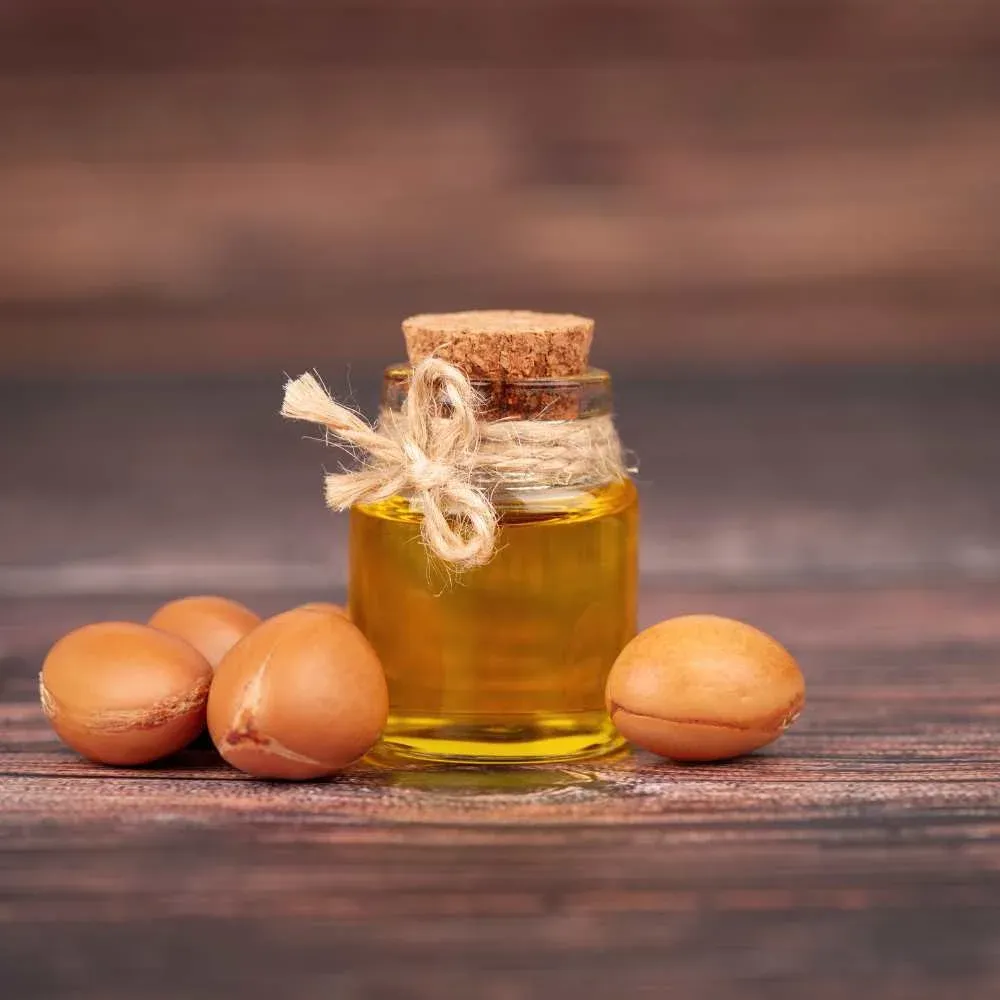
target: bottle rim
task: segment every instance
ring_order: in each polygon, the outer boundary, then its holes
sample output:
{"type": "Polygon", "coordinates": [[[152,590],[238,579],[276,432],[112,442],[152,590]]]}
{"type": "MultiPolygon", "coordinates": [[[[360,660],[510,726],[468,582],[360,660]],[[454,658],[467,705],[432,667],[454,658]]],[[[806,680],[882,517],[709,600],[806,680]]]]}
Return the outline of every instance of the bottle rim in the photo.
{"type": "MultiPolygon", "coordinates": [[[[569,376],[538,378],[469,379],[470,384],[476,388],[487,388],[499,385],[511,386],[526,390],[549,390],[570,389],[581,387],[609,385],[612,377],[606,370],[592,366],[584,372],[577,375],[569,376]]],[[[386,367],[383,374],[384,380],[396,383],[406,383],[414,367],[407,362],[399,362],[386,367]]]]}

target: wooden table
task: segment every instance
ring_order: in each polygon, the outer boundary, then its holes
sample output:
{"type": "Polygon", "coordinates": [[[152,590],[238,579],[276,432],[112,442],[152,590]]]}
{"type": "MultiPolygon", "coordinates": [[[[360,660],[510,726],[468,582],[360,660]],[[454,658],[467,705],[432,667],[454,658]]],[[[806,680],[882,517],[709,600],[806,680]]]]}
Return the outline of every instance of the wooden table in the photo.
{"type": "Polygon", "coordinates": [[[52,737],[37,706],[35,677],[46,648],[59,634],[90,619],[144,617],[167,596],[222,589],[266,612],[343,591],[343,527],[319,508],[317,446],[274,418],[279,387],[273,382],[2,386],[0,463],[0,992],[5,998],[432,997],[476,998],[662,996],[985,1000],[1000,995],[1000,376],[982,373],[847,373],[762,379],[660,380],[621,389],[622,426],[644,461],[644,622],[695,609],[743,617],[778,635],[799,657],[809,682],[809,708],[780,743],[750,758],[717,766],[676,766],[639,754],[604,763],[501,772],[384,770],[364,764],[334,782],[287,785],[256,782],[222,766],[208,746],[195,747],[160,766],[128,771],[85,764],[52,737]]]}

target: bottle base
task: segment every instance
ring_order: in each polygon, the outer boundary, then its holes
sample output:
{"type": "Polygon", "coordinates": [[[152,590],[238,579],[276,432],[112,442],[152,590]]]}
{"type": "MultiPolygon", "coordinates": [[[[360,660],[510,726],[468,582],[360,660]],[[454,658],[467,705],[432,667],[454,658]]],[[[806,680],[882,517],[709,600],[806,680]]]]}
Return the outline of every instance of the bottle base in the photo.
{"type": "Polygon", "coordinates": [[[621,749],[626,744],[603,711],[571,714],[539,715],[529,717],[461,720],[454,717],[391,716],[376,755],[439,763],[484,764],[523,764],[581,760],[608,755],[621,749]]]}

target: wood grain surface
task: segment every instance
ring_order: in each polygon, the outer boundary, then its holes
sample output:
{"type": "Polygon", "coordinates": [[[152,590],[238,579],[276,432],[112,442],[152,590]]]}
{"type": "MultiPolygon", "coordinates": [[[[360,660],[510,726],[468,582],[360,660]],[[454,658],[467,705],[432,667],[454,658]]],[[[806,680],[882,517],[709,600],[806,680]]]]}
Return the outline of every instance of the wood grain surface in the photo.
{"type": "Polygon", "coordinates": [[[336,3],[215,0],[88,4],[59,0],[11,0],[0,7],[0,367],[7,373],[256,371],[328,362],[344,354],[371,361],[398,350],[398,320],[413,312],[500,306],[580,311],[597,316],[614,364],[640,369],[651,361],[716,366],[784,362],[975,361],[1000,358],[1000,58],[1000,17],[995,4],[978,0],[698,0],[520,0],[336,3]]]}
{"type": "MultiPolygon", "coordinates": [[[[641,615],[645,623],[690,610],[745,618],[780,637],[799,658],[809,683],[808,709],[789,735],[753,757],[715,766],[676,766],[638,753],[599,763],[488,771],[360,764],[335,781],[291,785],[256,782],[224,766],[207,744],[142,770],[109,769],[85,763],[57,743],[37,707],[36,674],[47,646],[68,628],[103,617],[143,620],[162,600],[185,592],[222,588],[267,614],[309,599],[342,597],[344,584],[333,520],[318,511],[318,446],[275,418],[276,386],[256,382],[4,386],[0,451],[3,596],[0,600],[0,981],[4,998],[485,998],[656,997],[923,1000],[991,1000],[1000,988],[1000,455],[1000,372],[878,373],[763,380],[679,380],[619,386],[623,423],[644,460],[645,550],[662,552],[645,566],[641,615]]],[[[362,377],[357,394],[367,401],[375,386],[362,377]]]]}

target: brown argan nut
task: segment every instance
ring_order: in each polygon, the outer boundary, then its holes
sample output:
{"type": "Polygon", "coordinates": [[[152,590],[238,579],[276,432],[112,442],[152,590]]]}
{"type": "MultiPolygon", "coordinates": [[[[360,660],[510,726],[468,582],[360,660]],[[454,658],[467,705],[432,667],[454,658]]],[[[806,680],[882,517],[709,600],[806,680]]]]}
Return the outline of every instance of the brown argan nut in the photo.
{"type": "Polygon", "coordinates": [[[338,614],[350,619],[349,611],[343,606],[327,602],[312,602],[299,606],[292,610],[324,610],[329,612],[338,614]]]}
{"type": "Polygon", "coordinates": [[[245,635],[261,623],[260,617],[240,603],[223,597],[205,595],[188,597],[172,601],[159,608],[149,620],[149,625],[178,636],[194,646],[208,661],[214,669],[224,655],[245,635]]]}
{"type": "Polygon", "coordinates": [[[83,626],[57,642],[46,657],[39,679],[42,706],[58,736],[81,755],[98,762],[117,765],[144,764],[172,754],[189,744],[204,727],[206,702],[213,672],[204,657],[185,640],[150,627],[127,622],[110,622],[83,626]]]}
{"type": "Polygon", "coordinates": [[[606,691],[607,706],[616,727],[626,739],[661,756],[680,761],[713,761],[744,755],[777,739],[799,714],[804,704],[805,683],[798,665],[785,648],[768,635],[742,622],[710,615],[692,615],[667,620],[642,631],[622,651],[609,674],[606,691]]]}
{"type": "Polygon", "coordinates": [[[218,750],[230,764],[256,777],[298,780],[332,775],[365,754],[376,742],[387,719],[388,697],[384,673],[376,654],[361,632],[337,610],[306,606],[272,617],[238,643],[223,659],[217,668],[208,703],[208,729],[218,750]]]}

